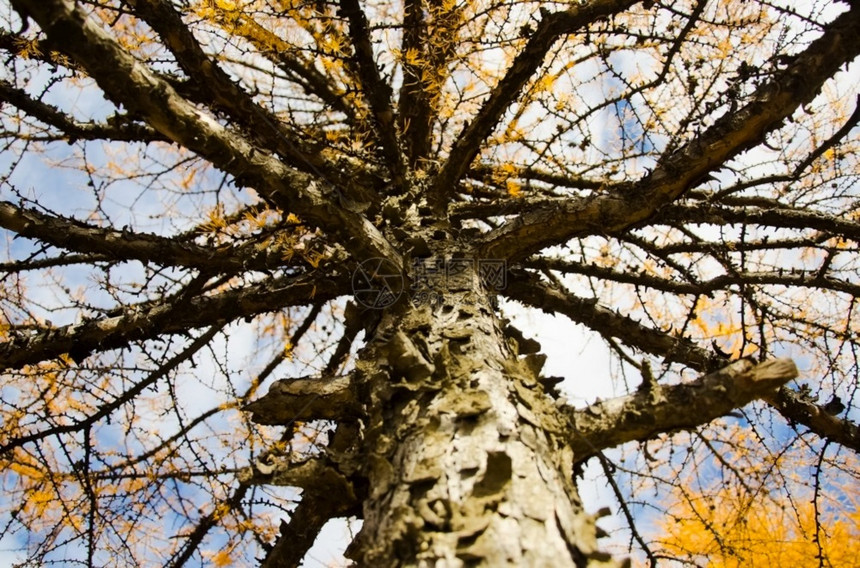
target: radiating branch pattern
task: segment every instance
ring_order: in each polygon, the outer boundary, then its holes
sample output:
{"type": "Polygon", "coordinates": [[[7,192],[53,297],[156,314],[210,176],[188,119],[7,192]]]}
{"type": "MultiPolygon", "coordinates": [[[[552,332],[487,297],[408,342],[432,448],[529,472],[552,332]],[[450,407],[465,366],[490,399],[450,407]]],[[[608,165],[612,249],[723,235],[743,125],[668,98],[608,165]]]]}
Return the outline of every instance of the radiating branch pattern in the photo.
{"type": "Polygon", "coordinates": [[[855,2],[817,0],[800,6],[731,0],[686,2],[441,0],[4,0],[0,12],[0,229],[5,245],[0,265],[0,537],[13,562],[35,564],[298,567],[332,518],[362,521],[344,555],[361,565],[620,566],[626,556],[653,566],[668,560],[690,565],[731,558],[745,564],[838,565],[856,556],[858,505],[849,492],[857,480],[860,262],[860,104],[857,68],[860,9],[855,2]],[[598,469],[599,505],[611,504],[623,526],[606,540],[580,497],[598,469]],[[541,326],[540,311],[559,317],[541,326]]]}

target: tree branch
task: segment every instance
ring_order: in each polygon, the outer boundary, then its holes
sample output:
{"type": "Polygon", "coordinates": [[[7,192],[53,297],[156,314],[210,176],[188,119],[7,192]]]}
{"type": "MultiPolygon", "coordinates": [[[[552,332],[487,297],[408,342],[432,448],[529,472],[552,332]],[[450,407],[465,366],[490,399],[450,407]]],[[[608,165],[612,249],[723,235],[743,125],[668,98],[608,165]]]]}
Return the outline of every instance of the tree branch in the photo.
{"type": "Polygon", "coordinates": [[[675,225],[681,223],[695,223],[721,225],[732,224],[741,224],[820,231],[849,238],[860,243],[860,224],[843,216],[825,214],[813,211],[806,211],[780,206],[765,208],[751,200],[745,202],[744,198],[733,198],[731,207],[710,203],[668,204],[655,215],[653,222],[675,225]]]}
{"type": "Polygon", "coordinates": [[[764,399],[775,408],[791,423],[803,424],[822,439],[833,441],[860,453],[860,426],[848,419],[841,419],[826,412],[822,406],[803,399],[794,391],[786,387],[782,387],[777,392],[768,394],[764,399]]]}
{"type": "Polygon", "coordinates": [[[293,463],[289,455],[268,454],[265,461],[258,461],[239,472],[238,479],[242,484],[257,485],[261,484],[302,488],[305,492],[305,499],[308,495],[319,496],[337,496],[345,501],[354,500],[355,496],[351,482],[333,466],[329,459],[322,457],[313,457],[298,463],[293,463]]]}
{"type": "Polygon", "coordinates": [[[311,499],[303,498],[291,513],[289,521],[281,523],[279,535],[274,545],[260,564],[260,568],[295,568],[299,566],[307,553],[314,543],[322,528],[330,519],[344,515],[349,505],[355,505],[346,499],[342,499],[332,494],[329,498],[311,499]]]}
{"type": "Polygon", "coordinates": [[[787,68],[774,74],[772,80],[756,90],[751,102],[736,112],[722,116],[700,136],[670,154],[663,155],[652,173],[636,183],[620,184],[620,188],[609,194],[569,200],[561,200],[540,210],[518,216],[483,237],[481,252],[485,258],[520,259],[551,245],[563,243],[577,235],[617,233],[650,218],[662,207],[674,200],[727,160],[761,142],[767,133],[777,128],[799,106],[812,100],[824,84],[845,64],[860,55],[860,42],[853,41],[860,24],[860,9],[854,8],[840,16],[825,29],[824,34],[793,59],[787,68]]]}
{"type": "Polygon", "coordinates": [[[440,105],[438,100],[445,82],[449,75],[448,66],[455,54],[464,5],[436,0],[411,0],[405,4],[404,28],[402,47],[402,60],[403,78],[398,105],[398,120],[403,136],[410,165],[417,168],[421,168],[421,163],[431,152],[433,122],[437,118],[440,105]]]}
{"type": "Polygon", "coordinates": [[[760,272],[739,272],[720,275],[710,279],[697,282],[686,282],[676,279],[668,279],[646,273],[620,272],[611,268],[590,264],[580,264],[557,259],[548,259],[538,258],[524,262],[523,267],[555,270],[568,274],[576,274],[614,282],[625,283],[675,294],[701,295],[710,296],[716,291],[726,289],[733,285],[770,285],[790,287],[802,287],[836,291],[860,298],[860,286],[847,281],[823,276],[819,269],[760,272]]]}
{"type": "MultiPolygon", "coordinates": [[[[603,180],[553,173],[532,166],[518,170],[511,178],[528,181],[536,181],[558,187],[589,191],[611,189],[612,184],[608,184],[603,180]]],[[[491,180],[497,172],[497,168],[484,164],[476,164],[468,170],[468,178],[484,181],[491,180]]],[[[469,203],[456,203],[451,206],[459,210],[469,203]]]]}
{"type": "Polygon", "coordinates": [[[7,102],[39,121],[60,131],[70,144],[78,139],[87,140],[104,140],[147,143],[157,141],[167,141],[166,137],[145,125],[132,122],[128,116],[117,115],[108,119],[106,123],[79,122],[72,117],[62,112],[53,106],[31,98],[24,90],[16,88],[6,80],[0,80],[0,103],[7,102]]]}
{"type": "Polygon", "coordinates": [[[327,163],[318,148],[307,148],[301,137],[284,126],[279,119],[253,100],[240,86],[231,79],[223,69],[208,57],[172,5],[164,0],[128,0],[138,15],[158,33],[164,43],[172,52],[183,69],[195,83],[206,86],[205,93],[214,102],[214,107],[225,112],[236,122],[243,125],[246,135],[251,137],[261,148],[271,148],[290,162],[292,166],[308,173],[318,173],[335,184],[347,185],[351,176],[342,174],[339,168],[327,163]]]}
{"type": "Polygon", "coordinates": [[[67,266],[78,264],[96,265],[101,262],[109,262],[113,260],[111,257],[99,254],[90,254],[80,255],[62,254],[56,257],[33,260],[23,260],[0,263],[0,272],[8,274],[54,267],[61,266],[67,266]]]}
{"type": "Polygon", "coordinates": [[[184,299],[182,293],[175,299],[123,307],[123,313],[114,317],[90,320],[64,327],[40,329],[26,334],[18,333],[0,344],[0,369],[15,368],[69,354],[73,360],[82,360],[93,352],[122,347],[135,340],[143,340],[166,334],[179,333],[190,329],[231,321],[235,319],[278,310],[287,306],[306,304],[309,300],[326,301],[350,292],[350,283],[345,276],[327,276],[316,272],[303,275],[276,279],[250,286],[213,295],[184,299]]]}
{"type": "Polygon", "coordinates": [[[210,530],[217,525],[219,520],[228,512],[239,508],[251,485],[246,483],[240,483],[229,497],[220,501],[212,506],[212,511],[201,518],[190,534],[181,536],[185,541],[184,545],[175,553],[166,565],[169,568],[180,568],[188,562],[197,550],[210,530]]]}
{"type": "Polygon", "coordinates": [[[349,20],[349,30],[355,52],[355,62],[357,66],[361,89],[367,100],[373,113],[377,135],[386,164],[392,176],[392,181],[395,187],[400,187],[404,184],[405,167],[399,147],[394,112],[391,103],[392,88],[380,77],[374,55],[366,18],[357,0],[340,0],[342,14],[349,20]]]}
{"type": "Polygon", "coordinates": [[[248,243],[235,247],[228,245],[209,247],[151,234],[97,227],[69,218],[54,216],[29,208],[22,207],[0,200],[0,226],[28,238],[35,239],[53,246],[77,252],[98,254],[104,260],[136,260],[149,263],[197,268],[213,274],[219,272],[232,273],[278,267],[283,264],[283,251],[268,248],[260,251],[256,243],[248,243]]]}
{"type": "Polygon", "coordinates": [[[285,166],[279,159],[258,149],[235,132],[229,130],[179,96],[173,88],[125,50],[78,6],[69,0],[12,0],[13,7],[37,21],[44,32],[51,38],[63,38],[62,46],[69,55],[83,66],[110,98],[142,116],[154,128],[172,140],[203,156],[225,172],[229,172],[241,183],[248,183],[283,210],[295,212],[312,225],[318,226],[339,237],[346,248],[358,258],[384,257],[398,267],[402,265],[400,255],[365,217],[343,205],[337,197],[339,190],[323,186],[311,177],[285,166]]]}
{"type": "MultiPolygon", "coordinates": [[[[349,122],[355,122],[356,110],[337,88],[332,86],[325,75],[315,69],[312,62],[308,62],[294,53],[296,47],[238,10],[230,10],[231,25],[223,27],[227,33],[243,38],[253,45],[260,53],[276,65],[307,93],[317,97],[335,110],[343,113],[349,122]]],[[[223,24],[219,17],[219,24],[223,24]]]]}
{"type": "Polygon", "coordinates": [[[261,564],[261,568],[280,568],[297,566],[313,543],[322,526],[331,518],[348,514],[360,506],[351,481],[341,473],[328,459],[315,457],[299,463],[291,463],[289,457],[269,455],[266,462],[258,462],[239,473],[238,478],[242,484],[254,485],[261,484],[297,487],[304,489],[302,499],[291,515],[289,523],[282,522],[278,539],[261,564]]]}
{"type": "Polygon", "coordinates": [[[403,136],[410,165],[414,166],[417,160],[425,156],[429,149],[429,126],[430,107],[425,83],[422,79],[423,71],[421,61],[426,56],[424,49],[427,33],[427,27],[424,17],[424,4],[422,0],[405,0],[404,8],[403,37],[401,47],[401,56],[403,60],[403,79],[398,102],[398,123],[403,136]],[[416,62],[412,57],[413,53],[418,55],[416,62]]]}
{"type": "Polygon", "coordinates": [[[191,358],[201,349],[207,345],[222,329],[224,325],[217,325],[210,328],[193,341],[181,352],[127,390],[123,391],[121,395],[99,407],[97,411],[83,419],[70,424],[53,426],[40,431],[20,436],[12,437],[5,443],[0,446],[0,456],[16,448],[48,437],[70,432],[80,431],[92,426],[104,418],[109,416],[116,410],[133,399],[147,388],[151,387],[176,368],[182,363],[191,358]]]}
{"type": "Polygon", "coordinates": [[[840,142],[860,121],[860,95],[857,96],[855,109],[848,121],[831,137],[819,146],[796,167],[794,171],[794,176],[797,177],[814,161],[828,150],[840,142]]]}
{"type": "Polygon", "coordinates": [[[271,385],[267,394],[243,407],[243,411],[252,412],[252,422],[268,425],[281,425],[296,419],[304,421],[319,419],[338,420],[351,416],[358,416],[362,410],[355,395],[352,375],[336,377],[304,378],[279,380],[271,385]]]}
{"type": "Polygon", "coordinates": [[[503,292],[509,298],[546,311],[560,313],[577,323],[583,324],[606,337],[615,337],[646,352],[659,355],[670,361],[681,363],[698,370],[713,371],[726,363],[724,358],[699,347],[693,342],[683,337],[679,337],[646,327],[632,319],[598,304],[596,300],[578,297],[568,292],[541,282],[537,276],[523,271],[512,271],[513,276],[503,292]]]}
{"type": "MultiPolygon", "coordinates": [[[[584,299],[541,282],[535,275],[517,271],[504,291],[506,296],[536,308],[565,315],[574,322],[583,324],[607,338],[615,337],[627,344],[650,354],[662,357],[667,361],[676,362],[702,372],[711,372],[726,364],[726,359],[716,353],[700,347],[688,339],[650,328],[597,304],[596,300],[584,299]]],[[[765,400],[791,423],[803,424],[822,439],[831,440],[860,453],[860,428],[847,419],[841,419],[827,414],[821,406],[799,399],[788,387],[782,387],[777,394],[766,397],[765,400]]]]}
{"type": "Polygon", "coordinates": [[[495,87],[473,121],[466,126],[457,138],[457,142],[452,147],[447,160],[434,180],[431,196],[432,200],[444,210],[448,199],[478,153],[483,142],[491,133],[506,110],[517,98],[521,90],[542,64],[547,53],[559,38],[626,9],[635,4],[635,0],[598,0],[576,6],[565,12],[554,13],[544,17],[522,51],[517,56],[505,75],[495,87]]]}
{"type": "Polygon", "coordinates": [[[790,359],[776,359],[757,364],[749,359],[741,359],[720,370],[702,377],[690,383],[667,386],[655,385],[650,389],[643,389],[633,394],[593,404],[582,410],[566,409],[575,427],[575,435],[571,443],[577,461],[581,462],[598,452],[634,440],[646,440],[662,433],[678,429],[691,429],[709,422],[756,399],[772,396],[780,386],[797,376],[797,368],[790,359]]]}

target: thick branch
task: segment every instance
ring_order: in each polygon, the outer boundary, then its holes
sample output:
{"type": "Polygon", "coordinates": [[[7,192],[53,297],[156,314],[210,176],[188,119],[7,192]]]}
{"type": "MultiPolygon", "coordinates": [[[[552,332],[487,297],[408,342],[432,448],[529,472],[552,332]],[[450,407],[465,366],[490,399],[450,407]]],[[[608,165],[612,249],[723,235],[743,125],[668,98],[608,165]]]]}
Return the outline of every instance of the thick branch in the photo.
{"type": "Polygon", "coordinates": [[[25,237],[35,239],[53,246],[82,253],[100,254],[104,260],[138,260],[142,262],[196,268],[212,273],[222,272],[235,273],[247,270],[270,268],[283,264],[283,254],[276,250],[267,249],[260,251],[255,243],[234,247],[227,245],[209,247],[151,234],[95,227],[70,218],[49,215],[33,209],[20,207],[8,202],[0,201],[0,226],[25,237]]]}
{"type": "Polygon", "coordinates": [[[411,58],[412,54],[424,55],[422,52],[427,29],[424,19],[424,8],[422,0],[407,0],[404,4],[403,36],[401,50],[403,60],[403,80],[399,95],[398,110],[398,121],[403,136],[410,165],[415,165],[417,159],[423,158],[428,151],[430,106],[426,91],[427,86],[422,79],[421,56],[417,62],[411,58]]]}
{"type": "Polygon", "coordinates": [[[245,406],[242,410],[252,412],[252,421],[259,424],[274,425],[285,424],[296,419],[304,421],[319,419],[338,420],[351,416],[356,416],[361,412],[353,388],[352,377],[348,375],[341,377],[286,379],[273,383],[267,394],[245,406]]]}
{"type": "Polygon", "coordinates": [[[14,368],[54,358],[67,353],[75,360],[82,360],[93,352],[122,347],[135,340],[144,340],[165,334],[178,333],[190,329],[227,322],[239,318],[277,310],[287,306],[306,304],[309,300],[324,301],[349,293],[349,283],[345,277],[328,278],[321,274],[313,273],[306,275],[279,279],[240,289],[186,300],[179,299],[125,307],[122,315],[86,321],[76,324],[17,335],[0,344],[0,369],[14,368]]]}
{"type": "Polygon", "coordinates": [[[530,196],[525,198],[507,199],[494,199],[489,201],[461,202],[452,204],[449,210],[449,218],[453,220],[476,219],[502,216],[519,215],[530,212],[541,211],[547,207],[559,203],[559,199],[540,196],[530,196]]]}
{"type": "Polygon", "coordinates": [[[292,462],[289,455],[272,455],[267,456],[265,461],[255,461],[253,465],[246,468],[237,474],[239,481],[244,484],[256,485],[260,484],[294,487],[305,489],[305,499],[309,496],[337,496],[347,502],[356,498],[350,481],[334,467],[328,459],[321,457],[310,458],[299,463],[292,462]]]}
{"type": "Polygon", "coordinates": [[[332,182],[344,185],[350,178],[341,174],[339,169],[326,163],[318,149],[306,148],[300,137],[284,126],[279,119],[257,103],[214,62],[209,58],[172,5],[164,0],[128,0],[136,11],[160,36],[184,70],[195,83],[206,86],[204,91],[215,107],[225,112],[238,123],[243,125],[246,133],[262,147],[272,149],[289,161],[292,166],[309,173],[321,173],[332,182]]]}
{"type": "Polygon", "coordinates": [[[405,169],[397,137],[397,132],[391,100],[392,89],[380,76],[374,56],[366,17],[357,0],[340,0],[342,14],[348,19],[350,35],[352,39],[362,92],[369,103],[374,117],[377,136],[382,149],[382,153],[393,179],[394,186],[403,185],[405,169]]]}
{"type": "Polygon", "coordinates": [[[667,386],[656,385],[630,395],[601,402],[580,410],[569,409],[568,413],[575,425],[575,435],[571,443],[577,461],[582,461],[599,451],[635,440],[646,440],[660,433],[681,429],[693,429],[757,399],[773,396],[777,388],[797,376],[797,368],[790,359],[776,359],[757,364],[748,359],[741,359],[722,369],[689,383],[667,386]]]}
{"type": "Polygon", "coordinates": [[[479,151],[482,143],[491,133],[504,113],[517,98],[524,86],[542,64],[547,53],[561,36],[573,33],[588,25],[620,12],[637,2],[633,0],[599,0],[578,5],[565,12],[550,14],[542,20],[524,48],[517,56],[505,75],[495,87],[474,120],[464,128],[450,152],[448,159],[434,181],[432,198],[439,204],[445,206],[458,181],[463,177],[479,151]]]}
{"type": "Polygon", "coordinates": [[[179,96],[171,86],[125,50],[99,26],[90,19],[81,7],[68,0],[12,0],[16,9],[31,16],[49,37],[63,38],[63,47],[70,56],[84,66],[109,97],[141,116],[154,128],[171,139],[204,157],[223,170],[230,173],[241,183],[248,183],[283,210],[297,213],[305,220],[340,237],[344,246],[359,258],[385,257],[399,267],[402,263],[400,256],[368,220],[340,203],[335,189],[324,187],[310,176],[288,168],[275,157],[261,151],[235,132],[229,130],[179,96]]]}
{"type": "Polygon", "coordinates": [[[442,88],[449,75],[449,64],[456,54],[464,5],[440,0],[411,0],[404,5],[404,27],[402,47],[403,61],[403,78],[398,105],[398,119],[410,165],[420,168],[421,162],[430,155],[432,141],[432,128],[441,106],[439,100],[442,88]]]}
{"type": "Polygon", "coordinates": [[[777,392],[768,394],[764,399],[775,408],[791,423],[803,424],[821,438],[839,443],[860,453],[860,426],[848,419],[841,419],[826,412],[822,406],[803,399],[794,391],[786,387],[782,387],[777,392]]]}
{"type": "Polygon", "coordinates": [[[725,363],[725,359],[697,346],[690,340],[646,327],[632,319],[600,305],[593,299],[581,298],[561,289],[550,286],[540,281],[536,275],[522,272],[514,272],[515,276],[508,284],[503,293],[510,298],[540,309],[565,315],[574,322],[582,324],[596,331],[605,337],[615,337],[648,353],[663,356],[668,361],[678,362],[699,370],[712,371],[725,363]]]}
{"type": "Polygon", "coordinates": [[[480,251],[485,258],[519,259],[553,244],[560,244],[578,235],[617,233],[649,218],[659,209],[677,198],[726,161],[761,142],[767,133],[777,128],[799,106],[812,100],[823,86],[844,64],[853,60],[860,52],[860,42],[855,41],[856,31],[860,26],[860,9],[855,8],[836,19],[807,50],[795,57],[786,69],[774,74],[770,82],[757,89],[752,102],[735,112],[724,115],[700,136],[671,154],[663,156],[652,173],[636,183],[625,184],[610,194],[570,200],[561,200],[540,210],[517,216],[486,236],[480,251]]]}
{"type": "MultiPolygon", "coordinates": [[[[527,182],[534,181],[545,183],[557,188],[567,188],[581,190],[605,190],[610,189],[611,185],[602,180],[556,173],[531,166],[516,172],[511,178],[527,182]]],[[[468,171],[468,177],[484,182],[491,181],[498,173],[498,169],[492,166],[484,164],[476,164],[468,171]]],[[[487,207],[485,211],[480,208],[471,210],[467,207],[468,203],[454,203],[451,208],[457,213],[451,213],[462,218],[469,216],[478,216],[499,215],[487,207]]]]}
{"type": "MultiPolygon", "coordinates": [[[[604,336],[618,338],[626,344],[650,354],[662,357],[667,361],[677,362],[702,372],[712,372],[726,363],[725,357],[700,347],[688,339],[648,327],[597,304],[595,300],[584,299],[541,282],[535,275],[517,273],[504,292],[510,298],[540,309],[565,315],[574,322],[583,324],[604,336]]],[[[799,399],[786,387],[782,387],[776,395],[769,396],[765,399],[790,422],[802,424],[823,439],[828,439],[860,452],[860,429],[849,420],[837,418],[826,413],[822,407],[799,399]]]]}
{"type": "Polygon", "coordinates": [[[311,499],[303,498],[291,513],[289,522],[281,522],[280,533],[274,545],[260,564],[260,568],[295,568],[299,566],[307,553],[314,543],[322,528],[328,520],[342,515],[344,507],[350,503],[345,499],[311,499]]]}
{"type": "Polygon", "coordinates": [[[60,266],[68,266],[77,264],[86,265],[96,265],[101,262],[108,262],[112,260],[111,257],[99,254],[89,254],[81,255],[63,254],[57,257],[45,258],[34,260],[23,260],[0,263],[0,272],[5,273],[14,273],[60,266]]]}

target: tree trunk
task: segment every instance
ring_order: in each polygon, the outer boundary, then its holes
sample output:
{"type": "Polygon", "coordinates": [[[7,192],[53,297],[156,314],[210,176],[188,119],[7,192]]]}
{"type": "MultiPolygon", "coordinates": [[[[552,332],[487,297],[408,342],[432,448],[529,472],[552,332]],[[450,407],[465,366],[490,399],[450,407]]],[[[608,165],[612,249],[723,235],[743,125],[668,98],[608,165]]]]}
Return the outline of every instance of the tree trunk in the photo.
{"type": "Polygon", "coordinates": [[[455,285],[449,278],[446,289],[432,302],[404,302],[386,311],[373,337],[361,354],[357,367],[360,378],[359,395],[365,402],[370,416],[365,433],[365,473],[369,482],[362,532],[347,554],[362,566],[615,566],[613,559],[597,550],[594,518],[584,511],[573,480],[573,456],[566,441],[567,423],[536,379],[536,372],[506,339],[475,270],[460,274],[455,285]]]}

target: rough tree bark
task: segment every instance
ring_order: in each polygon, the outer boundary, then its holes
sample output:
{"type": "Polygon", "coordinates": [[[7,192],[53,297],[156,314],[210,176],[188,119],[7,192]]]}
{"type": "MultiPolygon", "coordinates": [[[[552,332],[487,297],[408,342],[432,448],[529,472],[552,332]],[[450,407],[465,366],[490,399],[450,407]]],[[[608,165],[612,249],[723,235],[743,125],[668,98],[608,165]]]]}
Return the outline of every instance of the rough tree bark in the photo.
{"type": "MultiPolygon", "coordinates": [[[[709,176],[775,132],[860,53],[857,2],[826,25],[806,46],[779,54],[753,74],[745,61],[721,81],[750,83],[718,117],[705,108],[688,134],[686,118],[666,147],[653,154],[653,165],[626,179],[589,164],[581,180],[573,167],[541,171],[557,158],[540,150],[532,168],[483,162],[489,139],[549,65],[553,47],[573,33],[606,33],[612,19],[638,3],[628,0],[594,0],[539,13],[519,30],[522,48],[456,132],[445,132],[434,155],[439,110],[431,104],[456,53],[455,12],[433,16],[437,43],[424,45],[426,4],[406,0],[403,45],[407,56],[399,101],[376,59],[379,46],[362,1],[341,0],[339,10],[319,7],[351,44],[341,71],[355,86],[327,76],[314,64],[302,65],[303,51],[277,54],[272,36],[250,38],[260,57],[274,58],[303,94],[313,95],[340,112],[357,148],[369,140],[368,153],[304,140],[319,124],[291,124],[278,112],[307,110],[252,90],[223,69],[196,34],[189,2],[133,0],[117,3],[118,23],[126,10],[149,28],[169,58],[152,62],[126,48],[87,3],[64,0],[8,0],[24,24],[20,32],[0,35],[0,47],[17,56],[30,20],[38,24],[50,65],[55,49],[82,71],[122,113],[117,121],[78,123],[10,81],[0,80],[0,100],[62,133],[67,141],[96,138],[177,144],[242,187],[254,188],[260,206],[299,218],[304,236],[322,242],[330,256],[298,267],[285,261],[296,242],[262,233],[293,236],[291,221],[219,244],[99,225],[0,199],[0,227],[50,248],[65,249],[90,263],[130,261],[189,271],[181,286],[59,325],[26,322],[0,343],[0,368],[19,368],[61,358],[69,369],[96,353],[212,326],[188,351],[194,353],[232,321],[359,294],[349,281],[356,267],[370,261],[390,270],[369,272],[366,285],[385,288],[391,275],[406,278],[398,299],[381,309],[347,309],[347,333],[320,376],[274,382],[268,393],[244,407],[258,424],[287,426],[286,441],[296,420],[327,420],[336,426],[327,445],[312,457],[287,455],[276,446],[237,467],[238,488],[221,504],[236,509],[255,484],[301,487],[303,497],[262,564],[266,568],[298,565],[327,519],[355,514],[364,524],[347,553],[359,566],[620,566],[627,563],[600,550],[595,516],[586,512],[576,489],[576,467],[602,450],[678,429],[693,429],[759,398],[826,440],[860,448],[858,428],[784,386],[798,371],[788,359],[773,359],[762,338],[762,361],[743,358],[733,362],[672,329],[619,313],[608,299],[579,297],[555,275],[575,275],[700,299],[719,291],[741,295],[754,286],[800,286],[857,296],[856,279],[828,274],[838,245],[832,244],[818,271],[735,266],[726,251],[757,244],[727,240],[715,245],[689,227],[747,225],[821,232],[790,244],[791,250],[860,236],[857,220],[708,186],[709,176]],[[642,359],[642,385],[629,395],[575,409],[556,397],[542,373],[540,346],[507,328],[497,309],[497,295],[558,314],[645,355],[692,368],[703,376],[678,384],[659,385],[642,359]],[[568,257],[549,259],[541,252],[574,239],[599,239],[639,248],[650,263],[621,268],[568,257]],[[700,279],[697,264],[684,265],[636,232],[649,224],[677,229],[693,256],[698,246],[724,264],[724,274],[700,279]],[[362,327],[367,335],[352,372],[336,374],[362,327]],[[484,277],[481,262],[500,264],[510,280],[502,291],[484,277]],[[505,172],[524,185],[538,182],[523,195],[507,190],[505,172]],[[681,278],[647,268],[655,260],[673,264],[681,278]],[[425,262],[432,263],[445,279],[427,279],[425,262]]],[[[0,455],[59,434],[89,430],[185,360],[183,356],[84,419],[3,440],[0,455]]],[[[683,15],[688,22],[678,36],[666,38],[660,84],[708,4],[700,1],[686,15],[661,4],[664,19],[683,15]]],[[[174,558],[177,567],[191,558],[222,512],[213,506],[174,558]]],[[[591,140],[572,137],[564,144],[586,149],[591,140]]],[[[646,84],[627,93],[630,101],[653,86],[646,84]]],[[[91,520],[89,550],[92,561],[96,532],[91,520]]],[[[586,123],[594,107],[569,124],[586,123]]],[[[854,117],[834,137],[851,131],[854,117]]],[[[90,468],[90,446],[80,463],[90,468]]],[[[698,78],[684,87],[695,94],[698,78]]],[[[561,99],[552,106],[565,117],[561,99]]]]}
{"type": "Polygon", "coordinates": [[[363,444],[369,489],[364,505],[364,523],[354,558],[363,566],[451,566],[474,565],[513,566],[574,566],[617,565],[597,549],[593,518],[584,511],[573,481],[573,454],[566,442],[566,419],[544,393],[533,370],[515,356],[493,314],[487,292],[482,290],[475,273],[465,287],[445,294],[436,305],[413,305],[406,303],[384,316],[376,336],[360,359],[358,386],[370,412],[363,444]]]}
{"type": "MultiPolygon", "coordinates": [[[[343,503],[361,503],[363,527],[347,554],[362,566],[619,566],[626,563],[599,551],[595,517],[584,510],[575,485],[574,466],[602,449],[671,429],[699,425],[760,397],[768,396],[798,373],[790,359],[757,364],[745,359],[692,383],[667,388],[645,381],[636,395],[604,402],[577,413],[552,398],[540,377],[543,356],[535,356],[533,344],[520,355],[520,343],[504,331],[496,316],[494,292],[483,285],[477,257],[450,259],[458,266],[456,279],[444,280],[444,288],[425,287],[413,271],[413,292],[381,312],[353,373],[346,377],[280,381],[265,396],[246,407],[261,424],[283,424],[298,417],[341,421],[339,450],[330,451],[328,464],[315,463],[301,476],[327,479],[324,492],[343,495],[343,503]]],[[[256,465],[261,481],[300,486],[295,467],[286,462],[256,465]],[[277,479],[280,468],[293,475],[277,479]]],[[[285,566],[286,551],[275,549],[264,566],[285,566]]],[[[438,247],[433,258],[452,258],[457,246],[438,247]]]]}
{"type": "MultiPolygon", "coordinates": [[[[494,315],[491,296],[473,272],[460,288],[438,296],[433,304],[402,301],[386,312],[350,376],[326,380],[286,380],[275,384],[268,394],[246,407],[261,424],[279,424],[300,417],[338,419],[342,425],[361,418],[363,431],[353,427],[340,432],[340,449],[329,453],[330,462],[309,461],[305,472],[286,461],[255,465],[257,482],[322,487],[325,493],[337,495],[342,511],[356,504],[362,511],[363,527],[347,554],[361,566],[622,566],[627,561],[612,558],[598,549],[596,518],[584,510],[575,486],[574,467],[601,450],[634,440],[645,440],[662,431],[700,425],[758,398],[773,396],[779,387],[798,375],[791,360],[773,360],[758,364],[745,358],[689,384],[664,387],[646,380],[635,395],[611,400],[577,411],[557,402],[545,389],[539,373],[543,358],[519,354],[518,341],[506,335],[494,315]]],[[[263,566],[288,566],[288,551],[275,549],[263,566]]]]}

